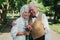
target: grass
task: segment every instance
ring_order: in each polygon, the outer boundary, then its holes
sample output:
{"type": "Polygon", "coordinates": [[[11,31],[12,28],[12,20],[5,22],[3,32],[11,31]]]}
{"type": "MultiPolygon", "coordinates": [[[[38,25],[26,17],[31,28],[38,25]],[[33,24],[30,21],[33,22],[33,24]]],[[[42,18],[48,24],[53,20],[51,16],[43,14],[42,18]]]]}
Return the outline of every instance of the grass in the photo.
{"type": "Polygon", "coordinates": [[[5,27],[4,25],[0,24],[0,32],[4,26],[5,27]]]}
{"type": "Polygon", "coordinates": [[[2,26],[0,23],[0,28],[1,30],[2,26]]]}
{"type": "Polygon", "coordinates": [[[50,27],[51,29],[59,34],[60,34],[60,24],[52,24],[54,25],[50,25],[50,27]]]}

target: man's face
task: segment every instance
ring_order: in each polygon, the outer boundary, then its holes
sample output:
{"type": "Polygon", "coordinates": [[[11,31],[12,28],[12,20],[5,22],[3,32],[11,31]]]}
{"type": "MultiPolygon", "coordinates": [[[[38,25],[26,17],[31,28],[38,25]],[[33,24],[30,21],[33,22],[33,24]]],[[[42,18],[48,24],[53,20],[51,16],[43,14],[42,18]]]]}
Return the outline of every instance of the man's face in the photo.
{"type": "Polygon", "coordinates": [[[31,12],[31,16],[36,16],[37,11],[37,7],[33,6],[30,6],[29,9],[30,14],[31,12]]]}

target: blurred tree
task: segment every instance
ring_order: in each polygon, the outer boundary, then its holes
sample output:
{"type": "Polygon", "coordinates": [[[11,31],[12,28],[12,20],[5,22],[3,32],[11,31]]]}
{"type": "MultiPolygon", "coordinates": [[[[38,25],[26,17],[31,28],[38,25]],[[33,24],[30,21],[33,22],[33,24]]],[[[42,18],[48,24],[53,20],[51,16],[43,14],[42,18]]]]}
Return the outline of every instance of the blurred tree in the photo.
{"type": "Polygon", "coordinates": [[[1,17],[1,21],[2,23],[6,21],[7,9],[7,0],[0,0],[0,9],[2,10],[1,17]]]}
{"type": "Polygon", "coordinates": [[[60,0],[55,0],[54,3],[54,12],[55,10],[54,19],[55,23],[57,23],[59,18],[60,18],[60,10],[59,12],[60,8],[60,0]]]}
{"type": "Polygon", "coordinates": [[[5,22],[6,18],[7,12],[9,9],[13,14],[13,19],[14,17],[14,12],[17,10],[19,12],[22,5],[27,4],[32,0],[0,0],[0,8],[2,11],[2,13],[0,13],[1,17],[1,20],[2,18],[5,22]],[[8,9],[7,11],[7,6],[9,6],[8,9]]]}
{"type": "Polygon", "coordinates": [[[58,19],[58,16],[60,16],[60,10],[59,12],[60,8],[60,0],[44,0],[42,1],[44,6],[47,7],[51,6],[50,7],[51,16],[53,13],[52,14],[53,10],[55,12],[54,17],[54,23],[56,23],[58,19]]]}
{"type": "Polygon", "coordinates": [[[18,11],[19,11],[22,5],[27,4],[27,0],[14,0],[15,6],[18,11]]]}
{"type": "Polygon", "coordinates": [[[17,11],[19,12],[22,5],[27,4],[30,0],[29,1],[25,0],[8,0],[9,4],[9,8],[12,12],[12,16],[13,14],[12,18],[14,18],[14,14],[16,10],[17,11]]]}

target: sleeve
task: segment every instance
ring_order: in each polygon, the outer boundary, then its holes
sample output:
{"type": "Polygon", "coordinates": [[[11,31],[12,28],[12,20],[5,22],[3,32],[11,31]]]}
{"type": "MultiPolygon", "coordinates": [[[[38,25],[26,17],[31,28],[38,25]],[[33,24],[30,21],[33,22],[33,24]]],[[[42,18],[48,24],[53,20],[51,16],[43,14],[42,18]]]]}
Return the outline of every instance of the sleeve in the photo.
{"type": "Polygon", "coordinates": [[[42,20],[44,27],[46,31],[45,38],[45,40],[46,40],[50,39],[48,38],[50,34],[50,30],[48,22],[48,20],[45,14],[42,15],[42,20]]]}
{"type": "Polygon", "coordinates": [[[18,30],[18,26],[16,22],[16,25],[11,28],[11,35],[14,39],[15,38],[18,30]]]}

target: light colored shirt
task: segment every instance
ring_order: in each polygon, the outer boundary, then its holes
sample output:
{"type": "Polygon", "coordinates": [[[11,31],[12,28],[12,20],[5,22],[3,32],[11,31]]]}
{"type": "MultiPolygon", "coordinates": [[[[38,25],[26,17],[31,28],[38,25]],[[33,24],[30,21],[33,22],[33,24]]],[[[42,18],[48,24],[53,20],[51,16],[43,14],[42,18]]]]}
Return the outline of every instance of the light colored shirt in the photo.
{"type": "Polygon", "coordinates": [[[21,17],[16,20],[16,25],[12,27],[11,31],[11,35],[13,38],[13,40],[26,40],[26,36],[24,35],[20,36],[16,36],[17,32],[24,32],[26,27],[25,26],[25,21],[27,25],[28,24],[28,20],[24,20],[23,17],[21,17]]]}
{"type": "MultiPolygon", "coordinates": [[[[46,15],[42,13],[42,22],[46,31],[45,38],[45,40],[49,40],[50,30],[48,22],[46,15]]],[[[36,19],[36,18],[32,18],[33,24],[34,22],[36,19]]],[[[39,15],[39,11],[36,15],[36,17],[39,15]]]]}

